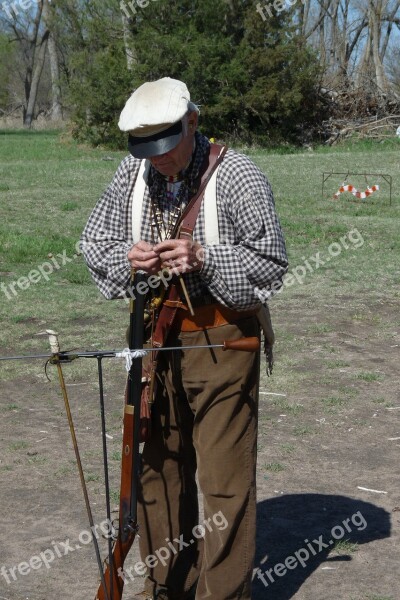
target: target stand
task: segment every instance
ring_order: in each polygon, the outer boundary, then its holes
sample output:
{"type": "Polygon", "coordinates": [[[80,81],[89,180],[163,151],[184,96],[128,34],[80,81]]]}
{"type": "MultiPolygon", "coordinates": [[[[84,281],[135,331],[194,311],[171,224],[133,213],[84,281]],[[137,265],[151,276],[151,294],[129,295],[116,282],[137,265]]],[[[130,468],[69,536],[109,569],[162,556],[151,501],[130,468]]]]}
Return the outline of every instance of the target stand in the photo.
{"type": "Polygon", "coordinates": [[[392,175],[380,173],[353,172],[349,171],[345,172],[335,172],[331,171],[322,173],[322,199],[337,199],[341,193],[347,192],[351,193],[353,197],[364,200],[366,198],[379,191],[379,185],[374,180],[374,186],[369,186],[367,178],[378,178],[388,184],[389,188],[389,204],[391,207],[392,201],[392,175]],[[339,186],[339,190],[335,193],[328,197],[325,197],[325,191],[326,183],[331,177],[337,175],[341,175],[345,178],[339,186]],[[353,185],[348,180],[349,177],[364,177],[366,183],[367,189],[360,191],[353,185]]]}

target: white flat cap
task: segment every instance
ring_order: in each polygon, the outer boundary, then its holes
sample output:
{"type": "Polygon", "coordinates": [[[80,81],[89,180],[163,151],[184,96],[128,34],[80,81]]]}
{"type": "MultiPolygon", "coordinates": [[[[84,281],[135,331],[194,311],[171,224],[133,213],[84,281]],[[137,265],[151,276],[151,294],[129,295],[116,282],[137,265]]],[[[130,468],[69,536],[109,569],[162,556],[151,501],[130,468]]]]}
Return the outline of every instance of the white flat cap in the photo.
{"type": "Polygon", "coordinates": [[[187,112],[190,100],[190,94],[184,82],[167,77],[153,82],[144,83],[130,97],[121,113],[118,126],[122,130],[130,133],[128,145],[130,151],[136,158],[144,158],[159,155],[169,151],[177,145],[182,138],[182,119],[187,112]]]}

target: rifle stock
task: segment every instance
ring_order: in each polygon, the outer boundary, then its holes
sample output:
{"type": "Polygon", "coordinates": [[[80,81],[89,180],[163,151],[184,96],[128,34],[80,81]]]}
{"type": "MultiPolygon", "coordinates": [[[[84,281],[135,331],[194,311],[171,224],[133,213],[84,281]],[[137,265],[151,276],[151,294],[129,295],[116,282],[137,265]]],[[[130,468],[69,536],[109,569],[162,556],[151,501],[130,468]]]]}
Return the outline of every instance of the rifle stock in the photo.
{"type": "MultiPolygon", "coordinates": [[[[124,562],[135,539],[138,528],[137,521],[137,493],[139,470],[140,417],[142,364],[142,358],[134,358],[130,369],[124,411],[120,498],[119,511],[119,528],[111,559],[105,570],[104,576],[106,591],[103,584],[100,584],[95,600],[122,600],[125,578],[123,570],[124,562]]],[[[144,313],[145,296],[139,293],[136,299],[133,292],[130,310],[130,326],[129,349],[139,349],[143,347],[144,313]]],[[[146,279],[146,274],[140,271],[134,273],[132,270],[132,282],[133,291],[137,290],[138,284],[146,279]]]]}

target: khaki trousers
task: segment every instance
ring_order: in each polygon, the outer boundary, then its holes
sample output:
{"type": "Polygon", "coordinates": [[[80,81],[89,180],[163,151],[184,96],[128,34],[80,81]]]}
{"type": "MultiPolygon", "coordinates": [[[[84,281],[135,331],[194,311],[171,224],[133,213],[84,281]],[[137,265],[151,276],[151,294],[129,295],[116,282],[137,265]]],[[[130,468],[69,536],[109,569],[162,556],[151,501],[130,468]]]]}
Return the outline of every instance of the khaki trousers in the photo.
{"type": "MultiPolygon", "coordinates": [[[[256,497],[255,477],[259,370],[259,352],[223,351],[219,348],[160,353],[157,390],[153,411],[153,432],[143,451],[138,513],[141,557],[149,568],[146,590],[153,592],[162,588],[173,600],[185,598],[185,593],[197,582],[196,600],[208,599],[219,600],[251,598],[251,581],[255,549],[256,497]],[[199,519],[198,494],[196,472],[204,501],[204,518],[199,519]]],[[[256,317],[249,317],[234,323],[198,332],[182,333],[168,338],[168,344],[175,345],[221,344],[225,340],[237,339],[243,336],[260,336],[256,317]]]]}

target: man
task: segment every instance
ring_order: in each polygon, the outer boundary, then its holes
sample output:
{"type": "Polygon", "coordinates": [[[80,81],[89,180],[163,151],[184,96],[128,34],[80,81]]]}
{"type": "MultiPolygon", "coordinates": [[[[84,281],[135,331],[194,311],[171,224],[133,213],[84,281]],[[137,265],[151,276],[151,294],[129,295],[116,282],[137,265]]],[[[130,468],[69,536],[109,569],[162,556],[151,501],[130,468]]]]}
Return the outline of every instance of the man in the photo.
{"type": "MultiPolygon", "coordinates": [[[[90,216],[82,237],[82,250],[96,284],[108,299],[127,295],[131,266],[154,276],[166,268],[181,276],[193,306],[194,316],[190,315],[181,285],[175,276],[180,295],[176,317],[166,344],[174,346],[221,344],[225,340],[260,335],[256,311],[280,286],[287,267],[284,241],[275,212],[272,191],[266,178],[248,158],[228,149],[217,171],[215,192],[211,194],[211,211],[202,204],[192,238],[171,239],[180,216],[199,186],[199,174],[207,160],[211,143],[197,131],[199,112],[183,82],[167,78],[141,85],[129,99],[121,114],[119,128],[130,133],[128,144],[131,155],[123,160],[112,181],[90,216]]],[[[152,417],[152,436],[144,445],[139,506],[140,545],[142,559],[149,567],[144,589],[136,598],[206,599],[251,598],[251,581],[255,547],[256,493],[255,475],[258,395],[259,354],[207,348],[161,353],[157,368],[157,385],[152,417]],[[204,519],[199,519],[196,473],[204,501],[204,519]]]]}

